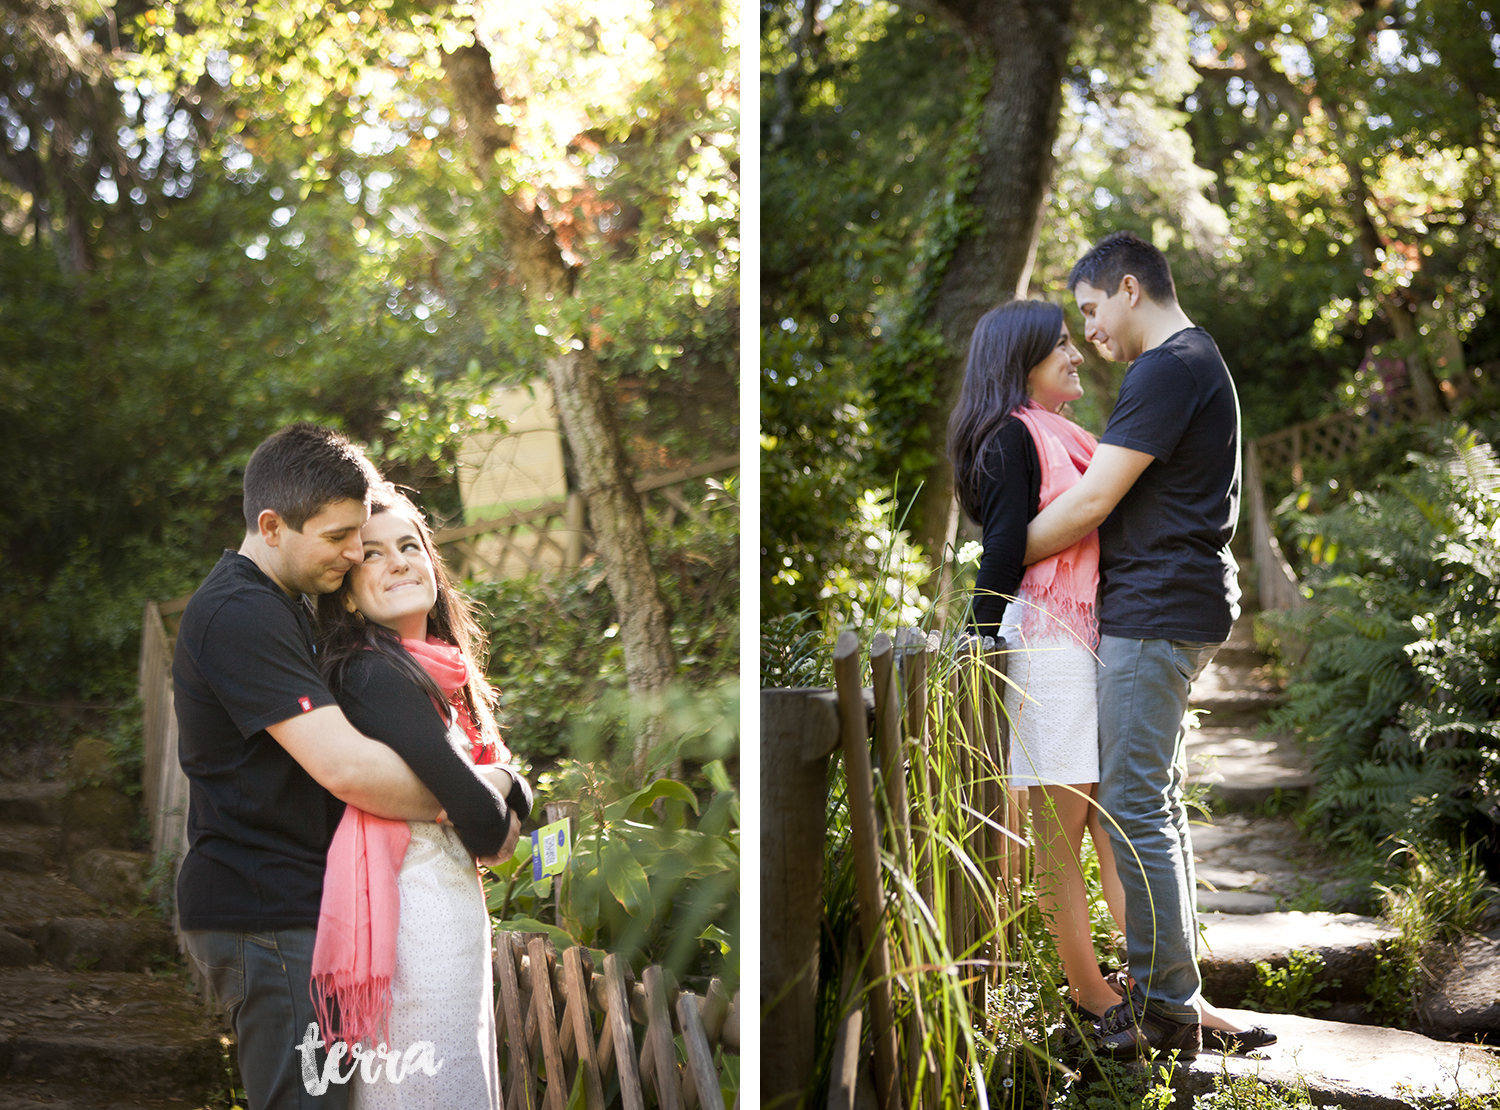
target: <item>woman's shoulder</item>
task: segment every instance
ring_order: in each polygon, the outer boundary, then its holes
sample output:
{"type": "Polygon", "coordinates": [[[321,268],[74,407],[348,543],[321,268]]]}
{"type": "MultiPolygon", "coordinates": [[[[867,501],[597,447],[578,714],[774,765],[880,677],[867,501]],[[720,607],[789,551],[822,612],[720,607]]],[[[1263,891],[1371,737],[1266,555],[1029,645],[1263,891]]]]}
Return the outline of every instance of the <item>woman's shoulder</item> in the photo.
{"type": "Polygon", "coordinates": [[[410,682],[410,677],[387,651],[371,647],[353,652],[343,664],[342,687],[349,692],[360,692],[378,688],[396,681],[410,682]]]}
{"type": "Polygon", "coordinates": [[[1035,447],[1030,431],[1022,420],[1011,414],[991,435],[985,445],[985,453],[1009,459],[1014,458],[1036,458],[1035,447]]]}

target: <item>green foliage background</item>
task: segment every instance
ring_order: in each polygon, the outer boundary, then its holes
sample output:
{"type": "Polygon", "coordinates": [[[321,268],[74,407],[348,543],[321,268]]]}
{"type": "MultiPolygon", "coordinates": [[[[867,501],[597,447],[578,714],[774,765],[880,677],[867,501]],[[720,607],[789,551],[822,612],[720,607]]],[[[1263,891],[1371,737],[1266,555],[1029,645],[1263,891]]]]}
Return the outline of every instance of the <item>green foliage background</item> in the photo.
{"type": "MultiPolygon", "coordinates": [[[[1192,4],[1076,4],[1050,192],[1043,218],[1029,294],[1065,303],[1075,337],[1083,332],[1063,279],[1088,244],[1117,229],[1135,230],[1169,252],[1184,310],[1215,337],[1236,380],[1247,439],[1359,403],[1379,386],[1379,359],[1418,358],[1460,395],[1500,356],[1495,308],[1497,100],[1494,15],[1472,0],[1192,4]],[[1413,338],[1401,339],[1396,306],[1413,320],[1413,338]]],[[[918,325],[955,240],[966,228],[971,153],[985,135],[979,100],[988,59],[934,9],[881,3],[831,3],[808,33],[798,4],[762,3],[763,244],[761,394],[765,497],[762,515],[762,598],[770,615],[829,608],[845,571],[863,575],[873,564],[857,505],[870,489],[911,497],[911,475],[939,446],[922,440],[910,417],[935,388],[933,336],[918,325]]],[[[1074,405],[1075,418],[1096,432],[1104,428],[1123,370],[1086,351],[1084,399],[1074,405]]]]}
{"type": "MultiPolygon", "coordinates": [[[[679,468],[732,452],[737,441],[738,239],[734,13],[714,0],[676,8],[615,9],[549,36],[501,36],[496,18],[537,12],[459,4],[167,1],[123,5],[70,0],[7,8],[0,20],[0,461],[9,473],[0,504],[0,777],[54,774],[72,739],[89,732],[110,737],[127,787],[141,769],[137,661],[144,603],[185,596],[244,534],[239,487],[249,452],[277,427],[303,418],[338,427],[366,446],[387,477],[409,486],[440,527],[461,518],[456,452],[466,436],[501,430],[491,393],[541,377],[554,342],[527,308],[515,251],[493,219],[498,189],[518,187],[558,233],[576,286],[564,319],[597,351],[626,452],[637,474],[679,468]],[[445,76],[444,51],[487,42],[516,135],[486,186],[475,172],[445,76]],[[551,132],[575,120],[576,136],[551,132]]],[[[626,700],[612,597],[597,562],[572,574],[466,586],[486,609],[507,740],[522,761],[566,791],[583,759],[609,805],[633,790],[612,768],[614,746],[640,709],[626,700]]],[[[692,785],[668,832],[681,843],[717,836],[720,871],[737,867],[737,822],[724,819],[737,769],[737,700],[725,685],[738,670],[738,481],[725,477],[700,514],[652,519],[652,560],[672,607],[679,672],[656,772],[677,768],[692,785]]],[[[671,957],[684,970],[712,957],[697,936],[711,925],[729,939],[738,919],[721,877],[705,903],[659,866],[649,926],[629,931],[646,904],[639,899],[578,939],[671,957]],[[683,919],[694,932],[674,950],[683,919]]],[[[600,835],[610,851],[645,842],[614,815],[600,835]]],[[[701,480],[682,491],[696,505],[712,488],[701,480]]]]}
{"type": "Polygon", "coordinates": [[[1279,630],[1307,645],[1275,723],[1296,729],[1309,743],[1322,781],[1310,809],[1336,836],[1372,855],[1395,839],[1478,848],[1492,875],[1500,875],[1500,725],[1500,552],[1495,539],[1500,517],[1500,468],[1492,446],[1461,426],[1432,434],[1428,453],[1413,453],[1404,471],[1386,476],[1324,515],[1302,517],[1296,526],[1306,541],[1317,541],[1323,558],[1308,577],[1314,603],[1274,621],[1279,630]]]}

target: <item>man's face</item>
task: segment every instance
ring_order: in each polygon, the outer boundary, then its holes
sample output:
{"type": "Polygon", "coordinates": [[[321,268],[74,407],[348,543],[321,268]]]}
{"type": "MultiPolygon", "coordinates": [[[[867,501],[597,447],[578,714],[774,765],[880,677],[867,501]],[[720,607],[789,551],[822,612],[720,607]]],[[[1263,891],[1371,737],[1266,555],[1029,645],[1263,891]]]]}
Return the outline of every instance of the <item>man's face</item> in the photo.
{"type": "Polygon", "coordinates": [[[320,595],[338,590],[348,569],[362,562],[363,552],[360,531],[368,518],[368,510],[362,502],[347,498],[331,503],[305,522],[301,531],[292,529],[277,516],[273,536],[267,536],[267,542],[276,552],[274,574],[282,588],[293,594],[320,595]]]}
{"type": "Polygon", "coordinates": [[[1123,278],[1114,294],[1108,294],[1084,281],[1079,281],[1075,286],[1074,295],[1085,321],[1085,339],[1097,345],[1112,361],[1131,362],[1141,354],[1132,316],[1133,304],[1134,278],[1123,278]]]}

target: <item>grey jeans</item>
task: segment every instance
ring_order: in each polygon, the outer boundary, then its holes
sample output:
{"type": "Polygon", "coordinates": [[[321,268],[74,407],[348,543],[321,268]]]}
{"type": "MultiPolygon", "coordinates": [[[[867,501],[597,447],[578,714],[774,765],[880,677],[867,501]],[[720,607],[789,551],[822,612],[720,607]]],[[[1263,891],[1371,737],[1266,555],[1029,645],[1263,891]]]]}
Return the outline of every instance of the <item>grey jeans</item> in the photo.
{"type": "Polygon", "coordinates": [[[1197,931],[1193,853],[1183,794],[1186,771],[1184,721],[1190,684],[1202,671],[1220,645],[1163,640],[1139,640],[1102,635],[1099,647],[1098,692],[1100,759],[1099,804],[1103,810],[1126,900],[1126,941],[1129,971],[1154,1013],[1185,1024],[1199,1021],[1195,1005],[1202,985],[1196,959],[1197,931]]]}
{"type": "MultiPolygon", "coordinates": [[[[188,953],[211,984],[237,1038],[237,1060],[250,1110],[345,1110],[349,1086],[331,1082],[323,1095],[312,1095],[304,1086],[300,1046],[308,1026],[316,1020],[309,985],[315,929],[303,928],[260,933],[217,931],[183,931],[188,953]]],[[[324,1067],[324,1051],[316,1052],[318,1074],[324,1067]]]]}

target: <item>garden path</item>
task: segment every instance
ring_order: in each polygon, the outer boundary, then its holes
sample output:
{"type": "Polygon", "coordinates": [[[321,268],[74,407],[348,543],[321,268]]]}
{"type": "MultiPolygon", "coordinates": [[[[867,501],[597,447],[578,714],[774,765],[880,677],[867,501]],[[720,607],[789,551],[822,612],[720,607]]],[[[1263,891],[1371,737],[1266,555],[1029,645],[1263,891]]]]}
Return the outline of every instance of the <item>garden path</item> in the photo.
{"type": "MultiPolygon", "coordinates": [[[[1205,1053],[1174,1083],[1179,1106],[1187,1106],[1220,1075],[1253,1075],[1285,1089],[1303,1084],[1314,1104],[1389,1110],[1420,1107],[1423,1094],[1450,1100],[1461,1090],[1500,1099],[1500,1060],[1488,1050],[1366,1024],[1365,989],[1375,969],[1376,942],[1392,934],[1373,914],[1377,908],[1369,883],[1340,877],[1348,861],[1326,843],[1304,834],[1282,811],[1284,802],[1306,793],[1316,781],[1294,738],[1259,731],[1266,714],[1279,700],[1279,685],[1268,660],[1256,649],[1247,614],[1192,690],[1192,707],[1204,711],[1187,741],[1190,779],[1205,786],[1215,801],[1215,816],[1193,826],[1204,950],[1201,961],[1205,996],[1222,1007],[1239,1006],[1257,982],[1256,961],[1284,967],[1291,950],[1316,951],[1325,964],[1312,986],[1320,1017],[1238,1012],[1245,1025],[1262,1024],[1278,1033],[1279,1043],[1241,1058],[1205,1053]]],[[[1496,1014],[1475,1014],[1482,1030],[1500,1014],[1500,991],[1484,1001],[1496,1014]]]]}

